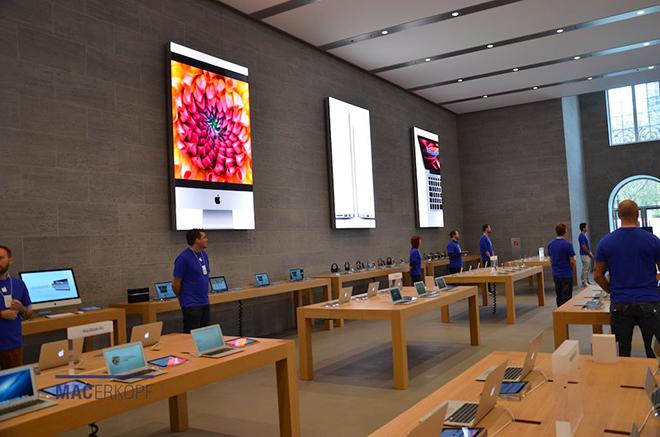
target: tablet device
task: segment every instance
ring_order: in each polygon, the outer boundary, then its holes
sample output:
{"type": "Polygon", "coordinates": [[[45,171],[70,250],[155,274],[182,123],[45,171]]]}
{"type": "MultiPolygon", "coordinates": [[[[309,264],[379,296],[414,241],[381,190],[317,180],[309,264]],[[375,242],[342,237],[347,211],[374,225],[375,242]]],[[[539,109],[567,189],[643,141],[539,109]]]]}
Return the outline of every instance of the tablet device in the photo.
{"type": "Polygon", "coordinates": [[[98,306],[86,306],[84,307],[80,307],[79,310],[83,312],[94,311],[99,310],[102,308],[98,306]]]}
{"type": "Polygon", "coordinates": [[[270,285],[270,281],[267,273],[259,273],[255,275],[256,283],[257,286],[266,286],[270,285]]]}
{"type": "Polygon", "coordinates": [[[228,339],[225,343],[230,346],[236,348],[245,347],[258,342],[256,339],[241,337],[242,338],[237,338],[229,340],[228,339]]]}
{"type": "Polygon", "coordinates": [[[290,280],[293,281],[301,281],[304,279],[304,275],[303,270],[302,268],[293,268],[295,269],[290,269],[290,280]]]}
{"type": "Polygon", "coordinates": [[[215,277],[210,277],[209,280],[210,287],[212,292],[214,293],[225,292],[229,290],[227,282],[225,277],[223,276],[217,276],[215,277]]]}
{"type": "Polygon", "coordinates": [[[188,359],[172,355],[167,356],[148,361],[148,363],[162,368],[167,367],[173,367],[182,364],[187,363],[188,359]]]}
{"type": "Polygon", "coordinates": [[[504,395],[509,394],[518,394],[522,392],[527,384],[527,381],[523,381],[519,382],[502,382],[500,390],[500,394],[504,395]]]}
{"type": "Polygon", "coordinates": [[[458,428],[443,428],[440,435],[442,437],[477,437],[482,435],[483,428],[473,428],[462,427],[458,428]]]}
{"type": "Polygon", "coordinates": [[[59,384],[40,389],[43,392],[54,397],[62,397],[71,396],[75,393],[78,394],[86,390],[93,390],[94,386],[83,381],[76,379],[59,384]]]}

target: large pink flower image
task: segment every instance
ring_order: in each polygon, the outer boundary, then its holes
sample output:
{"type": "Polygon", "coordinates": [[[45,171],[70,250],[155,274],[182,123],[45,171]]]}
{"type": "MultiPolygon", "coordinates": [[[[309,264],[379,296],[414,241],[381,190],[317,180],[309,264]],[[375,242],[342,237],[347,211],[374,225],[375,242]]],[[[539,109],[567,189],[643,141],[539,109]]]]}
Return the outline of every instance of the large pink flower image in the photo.
{"type": "Polygon", "coordinates": [[[171,74],[174,159],[174,177],[178,179],[245,184],[252,184],[252,158],[248,83],[175,61],[171,61],[171,74]]]}

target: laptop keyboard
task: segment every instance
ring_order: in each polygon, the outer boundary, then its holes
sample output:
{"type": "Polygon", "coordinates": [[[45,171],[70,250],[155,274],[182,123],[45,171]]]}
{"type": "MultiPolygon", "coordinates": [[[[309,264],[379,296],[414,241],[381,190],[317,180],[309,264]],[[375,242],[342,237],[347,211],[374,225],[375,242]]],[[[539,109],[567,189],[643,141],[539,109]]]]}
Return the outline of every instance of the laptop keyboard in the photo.
{"type": "Polygon", "coordinates": [[[456,423],[471,423],[475,419],[478,407],[478,404],[471,403],[464,404],[450,416],[445,421],[456,423]]]}
{"type": "Polygon", "coordinates": [[[0,409],[0,415],[11,413],[15,411],[21,410],[38,404],[42,402],[44,402],[40,399],[36,399],[26,402],[17,404],[7,407],[0,409]]]}
{"type": "Polygon", "coordinates": [[[432,210],[442,210],[442,197],[441,180],[439,176],[435,175],[430,175],[432,176],[428,176],[428,185],[429,207],[432,210]]]}
{"type": "Polygon", "coordinates": [[[231,350],[231,348],[229,347],[223,347],[221,348],[212,350],[212,351],[205,352],[204,355],[214,355],[218,354],[231,350]]]}
{"type": "Polygon", "coordinates": [[[504,374],[504,379],[506,380],[519,379],[522,373],[522,368],[520,367],[507,367],[504,374]]]}

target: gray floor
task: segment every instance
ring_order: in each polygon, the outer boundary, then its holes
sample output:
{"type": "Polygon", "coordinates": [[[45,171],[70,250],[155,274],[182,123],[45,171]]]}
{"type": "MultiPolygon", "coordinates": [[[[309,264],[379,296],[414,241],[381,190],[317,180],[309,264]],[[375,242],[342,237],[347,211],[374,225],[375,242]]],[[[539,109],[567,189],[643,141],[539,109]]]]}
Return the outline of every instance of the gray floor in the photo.
{"type": "MultiPolygon", "coordinates": [[[[441,324],[438,313],[428,313],[410,320],[407,326],[410,384],[406,391],[392,389],[390,330],[388,322],[348,321],[344,328],[328,332],[317,330],[312,334],[316,374],[314,382],[299,381],[301,427],[303,436],[366,436],[494,350],[525,351],[530,338],[539,331],[544,330],[542,352],[551,352],[553,348],[552,320],[551,313],[555,307],[553,287],[546,283],[546,307],[536,307],[535,291],[522,281],[517,284],[517,325],[506,325],[505,300],[500,289],[497,314],[493,315],[490,307],[481,307],[481,346],[470,346],[466,302],[452,305],[452,324],[441,324]]],[[[277,398],[274,365],[190,392],[188,398],[191,429],[182,435],[189,436],[278,436],[277,398]]],[[[167,401],[163,401],[98,423],[101,436],[170,435],[167,401]]],[[[582,353],[590,353],[590,327],[575,326],[571,328],[571,338],[580,340],[582,353]]],[[[636,329],[632,355],[643,356],[641,337],[636,329]]],[[[66,435],[77,436],[87,435],[88,429],[82,428],[66,435]]],[[[288,338],[297,340],[293,332],[288,338]]]]}

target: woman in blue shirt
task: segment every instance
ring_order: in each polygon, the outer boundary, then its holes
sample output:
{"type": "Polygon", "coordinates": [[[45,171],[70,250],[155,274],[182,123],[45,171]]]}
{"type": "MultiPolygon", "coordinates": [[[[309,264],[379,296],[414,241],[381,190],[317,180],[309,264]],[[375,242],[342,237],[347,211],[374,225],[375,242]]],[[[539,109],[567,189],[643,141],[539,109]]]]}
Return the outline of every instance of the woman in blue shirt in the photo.
{"type": "Polygon", "coordinates": [[[410,274],[412,283],[423,281],[422,272],[422,259],[421,255],[419,251],[419,247],[421,242],[421,238],[418,234],[411,237],[411,248],[409,258],[409,274],[410,274]]]}

